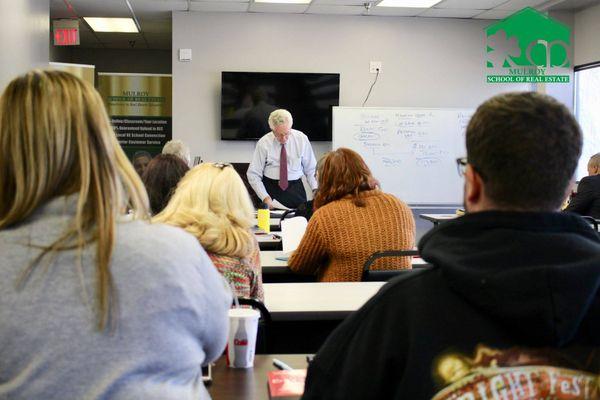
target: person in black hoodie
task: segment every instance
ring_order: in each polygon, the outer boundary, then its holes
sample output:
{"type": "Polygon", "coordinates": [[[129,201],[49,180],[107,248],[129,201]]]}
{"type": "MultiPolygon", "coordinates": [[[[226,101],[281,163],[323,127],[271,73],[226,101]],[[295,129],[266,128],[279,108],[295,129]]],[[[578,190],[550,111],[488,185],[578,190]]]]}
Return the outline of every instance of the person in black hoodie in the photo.
{"type": "Polygon", "coordinates": [[[581,152],[582,136],[576,121],[565,107],[550,97],[535,93],[511,93],[493,97],[479,107],[469,123],[466,134],[467,158],[458,161],[465,166],[464,199],[467,215],[442,224],[425,235],[419,243],[420,255],[434,267],[391,280],[363,307],[348,318],[333,332],[309,366],[303,399],[424,399],[449,400],[600,399],[600,238],[578,215],[557,212],[568,191],[581,152]]]}

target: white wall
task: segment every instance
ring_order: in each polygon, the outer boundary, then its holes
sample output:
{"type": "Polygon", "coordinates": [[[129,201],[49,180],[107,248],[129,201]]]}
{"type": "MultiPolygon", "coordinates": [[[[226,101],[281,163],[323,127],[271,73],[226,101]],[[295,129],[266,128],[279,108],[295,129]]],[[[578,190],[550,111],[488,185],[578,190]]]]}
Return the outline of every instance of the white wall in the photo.
{"type": "Polygon", "coordinates": [[[9,1],[1,0],[0,5],[0,15],[4,16],[0,28],[0,58],[0,91],[4,88],[6,84],[16,76],[36,67],[46,67],[49,60],[48,38],[49,34],[49,0],[25,0],[9,1]]]}
{"type": "MultiPolygon", "coordinates": [[[[561,69],[560,74],[569,75],[569,83],[558,83],[536,84],[538,92],[547,94],[552,96],[564,104],[573,112],[574,110],[574,78],[573,65],[569,68],[561,69]]],[[[549,12],[549,16],[567,25],[571,28],[571,43],[574,52],[575,31],[574,33],[574,14],[570,12],[549,12]]],[[[572,62],[575,62],[573,55],[572,62]]]]}
{"type": "MultiPolygon", "coordinates": [[[[202,155],[205,160],[250,161],[255,142],[220,141],[220,71],[335,72],[341,73],[340,106],[360,106],[374,77],[368,70],[370,60],[383,61],[382,72],[367,105],[377,107],[409,106],[422,107],[475,107],[485,99],[499,92],[532,87],[485,83],[484,28],[493,21],[422,18],[368,17],[293,14],[231,14],[173,13],[173,136],[189,144],[193,153],[202,155]],[[194,61],[184,63],[177,60],[178,48],[192,48],[194,61]]],[[[330,149],[331,143],[312,143],[317,156],[330,149]]]]}
{"type": "Polygon", "coordinates": [[[600,61],[600,5],[598,5],[579,12],[575,14],[575,65],[579,65],[594,62],[600,61]]]}

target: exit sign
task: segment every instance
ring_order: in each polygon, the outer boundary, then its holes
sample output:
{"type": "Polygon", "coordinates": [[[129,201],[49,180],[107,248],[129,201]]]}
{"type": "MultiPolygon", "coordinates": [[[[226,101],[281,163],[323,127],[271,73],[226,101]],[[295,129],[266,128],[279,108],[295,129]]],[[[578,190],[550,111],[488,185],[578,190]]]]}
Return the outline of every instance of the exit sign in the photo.
{"type": "Polygon", "coordinates": [[[75,19],[62,19],[58,20],[53,20],[53,30],[54,46],[63,46],[78,45],[80,44],[79,31],[79,20],[75,19]]]}

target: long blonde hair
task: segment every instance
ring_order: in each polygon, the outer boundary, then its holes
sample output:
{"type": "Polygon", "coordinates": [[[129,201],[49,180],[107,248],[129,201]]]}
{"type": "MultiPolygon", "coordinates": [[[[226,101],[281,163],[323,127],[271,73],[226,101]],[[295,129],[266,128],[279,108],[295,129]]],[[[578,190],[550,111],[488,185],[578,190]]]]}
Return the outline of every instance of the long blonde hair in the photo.
{"type": "Polygon", "coordinates": [[[36,70],[14,79],[6,88],[0,99],[0,194],[0,231],[26,219],[39,207],[53,198],[78,193],[75,217],[63,234],[49,246],[37,246],[42,251],[24,271],[19,281],[19,287],[25,283],[42,258],[62,250],[73,249],[78,250],[80,267],[83,248],[93,240],[96,244],[96,292],[97,326],[100,330],[115,326],[118,313],[116,293],[110,269],[110,262],[114,246],[116,218],[128,204],[138,217],[147,215],[148,201],[141,181],[121,149],[112,129],[101,98],[91,85],[66,72],[36,70]]]}
{"type": "Polygon", "coordinates": [[[167,206],[161,213],[154,217],[153,221],[160,222],[180,227],[194,235],[208,252],[242,258],[248,256],[253,251],[254,241],[250,229],[253,225],[253,207],[248,192],[245,187],[242,180],[233,167],[227,164],[220,164],[204,163],[195,167],[186,174],[179,183],[176,190],[167,206]]]}

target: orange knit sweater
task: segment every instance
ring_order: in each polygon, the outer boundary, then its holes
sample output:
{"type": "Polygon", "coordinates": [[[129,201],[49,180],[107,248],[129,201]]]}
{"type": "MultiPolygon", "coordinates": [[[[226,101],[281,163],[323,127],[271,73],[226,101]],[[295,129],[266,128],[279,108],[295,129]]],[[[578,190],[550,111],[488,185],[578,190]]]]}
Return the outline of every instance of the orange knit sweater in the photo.
{"type": "MultiPolygon", "coordinates": [[[[290,258],[288,264],[292,271],[305,274],[317,274],[319,281],[360,281],[364,264],[368,257],[376,251],[395,250],[408,250],[414,248],[415,222],[410,208],[394,196],[377,190],[362,192],[366,203],[365,207],[354,206],[351,196],[330,203],[318,209],[310,220],[305,234],[298,248],[290,258]]],[[[394,269],[411,268],[411,259],[391,257],[381,259],[372,265],[371,269],[394,269]]]]}

